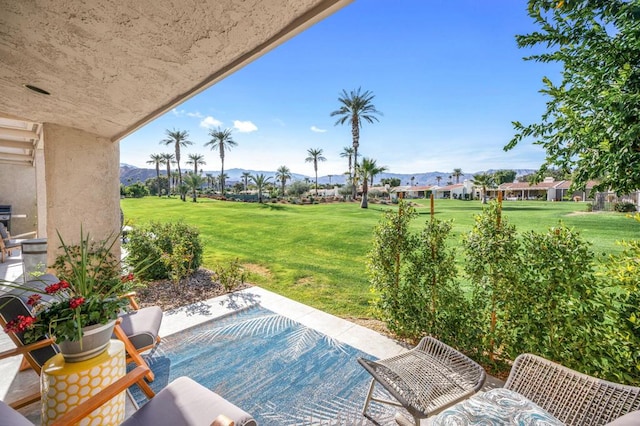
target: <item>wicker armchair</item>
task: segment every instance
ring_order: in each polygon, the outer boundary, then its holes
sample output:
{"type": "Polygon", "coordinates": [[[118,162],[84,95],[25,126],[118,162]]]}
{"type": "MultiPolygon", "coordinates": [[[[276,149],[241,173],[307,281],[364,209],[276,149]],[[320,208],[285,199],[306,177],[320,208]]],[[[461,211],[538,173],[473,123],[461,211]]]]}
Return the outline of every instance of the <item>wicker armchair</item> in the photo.
{"type": "Polygon", "coordinates": [[[618,384],[595,378],[575,371],[535,355],[529,354],[524,354],[517,357],[504,387],[529,399],[567,425],[604,425],[631,411],[640,410],[640,388],[618,384]]]}
{"type": "Polygon", "coordinates": [[[431,337],[424,337],[416,347],[402,354],[382,360],[375,361],[359,358],[358,361],[373,377],[363,410],[363,415],[373,421],[366,411],[371,401],[404,407],[413,417],[416,425],[420,425],[420,419],[430,416],[472,395],[480,390],[486,378],[483,368],[472,360],[449,346],[431,337]],[[373,397],[373,393],[376,382],[382,386],[399,402],[373,397]]]}

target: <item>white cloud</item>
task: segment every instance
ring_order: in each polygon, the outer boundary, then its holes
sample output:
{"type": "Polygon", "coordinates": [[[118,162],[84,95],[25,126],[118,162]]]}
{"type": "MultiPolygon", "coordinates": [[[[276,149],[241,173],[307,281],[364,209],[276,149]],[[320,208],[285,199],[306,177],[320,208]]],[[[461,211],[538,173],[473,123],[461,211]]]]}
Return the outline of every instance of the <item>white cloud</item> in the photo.
{"type": "Polygon", "coordinates": [[[312,131],[318,133],[324,133],[328,130],[324,129],[321,129],[315,126],[311,126],[310,129],[312,131]]]}
{"type": "Polygon", "coordinates": [[[203,117],[201,113],[197,111],[195,112],[189,112],[183,109],[178,110],[180,109],[173,108],[171,111],[175,116],[180,117],[181,117],[185,116],[195,118],[201,118],[203,117]]]}
{"type": "Polygon", "coordinates": [[[221,126],[223,123],[220,121],[211,116],[206,116],[200,123],[200,127],[207,128],[209,129],[214,127],[221,126]]]}
{"type": "Polygon", "coordinates": [[[244,121],[234,120],[233,125],[233,127],[237,130],[242,133],[248,133],[253,132],[258,130],[257,126],[250,121],[244,121]]]}

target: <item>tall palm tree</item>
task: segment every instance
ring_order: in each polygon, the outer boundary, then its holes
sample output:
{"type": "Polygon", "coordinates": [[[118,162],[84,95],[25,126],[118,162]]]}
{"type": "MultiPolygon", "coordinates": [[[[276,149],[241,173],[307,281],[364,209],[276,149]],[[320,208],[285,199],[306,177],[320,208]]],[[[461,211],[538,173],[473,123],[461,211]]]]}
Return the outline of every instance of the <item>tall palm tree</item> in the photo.
{"type": "Polygon", "coordinates": [[[307,150],[308,156],[305,160],[305,162],[312,162],[314,166],[315,176],[315,195],[318,196],[318,160],[323,162],[327,159],[322,155],[324,150],[317,148],[319,149],[315,149],[311,148],[307,150]]]}
{"type": "Polygon", "coordinates": [[[486,173],[481,173],[473,176],[472,182],[473,184],[482,188],[481,197],[481,204],[487,204],[486,195],[486,191],[488,187],[492,187],[494,184],[494,179],[493,175],[486,173]]]}
{"type": "Polygon", "coordinates": [[[201,176],[195,173],[190,173],[185,176],[185,180],[184,182],[187,187],[192,191],[192,201],[197,203],[197,191],[205,181],[201,176]]]}
{"type": "Polygon", "coordinates": [[[412,176],[411,179],[411,186],[415,186],[414,185],[415,176],[412,176]]]}
{"type": "Polygon", "coordinates": [[[189,160],[185,163],[188,165],[193,165],[194,167],[194,173],[198,175],[198,166],[205,165],[207,164],[204,160],[204,155],[202,154],[189,154],[188,156],[189,160]]]}
{"type": "MultiPolygon", "coordinates": [[[[363,120],[369,123],[373,123],[375,121],[379,121],[375,114],[383,115],[382,113],[376,110],[375,106],[372,102],[375,95],[368,90],[363,92],[359,88],[356,90],[352,90],[348,93],[344,89],[338,99],[341,107],[337,110],[331,112],[330,116],[338,116],[339,118],[334,125],[349,123],[351,124],[352,139],[353,150],[354,168],[358,167],[358,151],[360,135],[360,130],[363,120]]],[[[355,184],[354,186],[354,197],[355,195],[355,184]]]]}
{"type": "Polygon", "coordinates": [[[150,160],[147,161],[147,164],[155,164],[157,180],[157,186],[158,196],[161,197],[160,173],[160,164],[162,163],[163,159],[163,155],[161,154],[151,154],[150,156],[150,160]]]}
{"type": "Polygon", "coordinates": [[[277,170],[275,177],[275,179],[281,183],[281,190],[283,198],[285,194],[285,189],[286,181],[292,178],[291,172],[290,171],[288,167],[284,166],[280,166],[277,170]]]}
{"type": "Polygon", "coordinates": [[[461,168],[454,168],[453,171],[452,176],[456,178],[456,183],[459,183],[459,180],[462,175],[463,177],[463,173],[461,168]]]}
{"type": "Polygon", "coordinates": [[[242,174],[242,178],[244,182],[244,190],[246,193],[248,185],[248,180],[249,180],[251,176],[250,172],[243,172],[242,174]]]}
{"type": "Polygon", "coordinates": [[[329,179],[329,186],[331,186],[332,182],[332,177],[335,175],[330,174],[328,175],[327,175],[329,179]]]}
{"type": "Polygon", "coordinates": [[[167,169],[168,189],[168,197],[170,196],[171,190],[171,165],[175,158],[174,154],[170,153],[163,153],[162,155],[161,153],[162,159],[161,164],[165,164],[167,169]]]}
{"type": "Polygon", "coordinates": [[[439,186],[442,179],[442,177],[440,176],[436,176],[437,185],[439,186]]]}
{"type": "MultiPolygon", "coordinates": [[[[233,129],[226,129],[222,130],[219,126],[217,129],[210,129],[209,134],[212,138],[209,142],[205,143],[205,147],[209,146],[211,150],[219,149],[219,153],[221,161],[221,171],[220,175],[223,180],[224,172],[224,167],[225,151],[229,150],[233,147],[237,146],[237,142],[233,141],[231,134],[233,129]]],[[[222,194],[224,197],[224,188],[225,186],[223,181],[221,187],[222,185],[222,194]]]]}
{"type": "Polygon", "coordinates": [[[165,130],[166,136],[168,137],[160,141],[160,144],[168,145],[173,145],[175,150],[175,159],[178,169],[178,181],[180,186],[182,183],[182,175],[180,165],[180,161],[181,157],[180,155],[181,147],[185,147],[194,143],[188,140],[189,135],[188,131],[174,130],[165,130]]]}
{"type": "Polygon", "coordinates": [[[206,175],[207,180],[207,184],[210,189],[213,183],[213,175],[208,173],[206,175]]]}
{"type": "Polygon", "coordinates": [[[362,193],[361,208],[368,208],[368,183],[371,178],[372,174],[374,174],[378,168],[375,160],[369,158],[363,157],[362,162],[357,168],[359,175],[362,180],[362,193]]]}
{"type": "Polygon", "coordinates": [[[348,160],[348,169],[349,181],[351,184],[352,178],[352,173],[353,165],[352,163],[354,151],[353,147],[344,147],[343,150],[340,155],[343,158],[347,158],[348,160]]]}
{"type": "Polygon", "coordinates": [[[253,182],[257,187],[259,200],[259,204],[263,202],[262,195],[262,191],[263,189],[267,184],[271,177],[267,177],[263,174],[256,174],[258,175],[253,175],[250,177],[253,182]]]}

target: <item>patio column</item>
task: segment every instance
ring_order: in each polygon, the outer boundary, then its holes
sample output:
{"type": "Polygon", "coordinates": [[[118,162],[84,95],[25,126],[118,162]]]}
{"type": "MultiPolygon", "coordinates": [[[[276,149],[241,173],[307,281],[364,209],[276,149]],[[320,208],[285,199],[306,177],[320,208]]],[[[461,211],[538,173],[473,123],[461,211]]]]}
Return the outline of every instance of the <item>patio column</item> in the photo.
{"type": "MultiPolygon", "coordinates": [[[[85,233],[89,232],[94,240],[104,239],[112,233],[120,231],[119,196],[119,144],[101,136],[73,128],[55,124],[45,123],[43,127],[47,208],[48,265],[52,264],[57,254],[59,243],[57,232],[59,231],[67,244],[76,244],[79,240],[81,224],[85,233]]],[[[120,249],[119,243],[115,249],[119,257],[120,249]]]]}

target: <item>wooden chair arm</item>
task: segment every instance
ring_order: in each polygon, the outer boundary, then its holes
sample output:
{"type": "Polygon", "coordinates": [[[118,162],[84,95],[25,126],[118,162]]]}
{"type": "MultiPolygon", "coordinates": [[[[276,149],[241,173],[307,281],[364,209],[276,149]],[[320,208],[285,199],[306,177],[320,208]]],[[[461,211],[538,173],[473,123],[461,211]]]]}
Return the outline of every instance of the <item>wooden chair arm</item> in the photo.
{"type": "Polygon", "coordinates": [[[49,346],[55,343],[55,340],[52,338],[47,338],[30,344],[14,348],[0,353],[0,359],[2,359],[18,355],[23,355],[26,353],[45,347],[49,346]]]}
{"type": "Polygon", "coordinates": [[[226,416],[221,414],[215,419],[211,425],[212,426],[234,426],[235,424],[231,419],[226,416]]]}
{"type": "Polygon", "coordinates": [[[16,235],[13,235],[9,234],[9,238],[12,239],[17,239],[22,238],[28,236],[34,236],[34,238],[37,234],[37,231],[33,231],[29,232],[16,235]]]}
{"type": "Polygon", "coordinates": [[[120,298],[127,298],[132,309],[134,310],[138,310],[140,309],[138,304],[136,300],[135,299],[136,293],[134,292],[130,292],[120,296],[120,298]]]}
{"type": "Polygon", "coordinates": [[[52,426],[63,426],[76,424],[95,410],[131,386],[135,383],[142,387],[145,386],[150,389],[144,380],[144,376],[149,370],[147,367],[139,366],[124,376],[103,389],[99,392],[81,403],[50,424],[52,426]]]}

